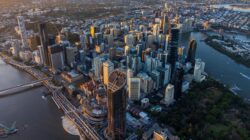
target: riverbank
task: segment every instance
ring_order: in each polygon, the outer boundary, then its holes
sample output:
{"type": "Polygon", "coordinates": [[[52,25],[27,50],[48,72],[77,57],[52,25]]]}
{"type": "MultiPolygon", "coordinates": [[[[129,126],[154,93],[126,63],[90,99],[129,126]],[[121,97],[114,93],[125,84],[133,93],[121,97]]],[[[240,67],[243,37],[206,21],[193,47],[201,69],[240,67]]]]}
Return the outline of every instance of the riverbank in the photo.
{"type": "MultiPolygon", "coordinates": [[[[66,136],[67,138],[70,137],[70,139],[76,139],[76,136],[72,136],[72,133],[66,134],[65,135],[65,131],[68,132],[70,132],[65,129],[64,130],[64,134],[61,134],[62,136],[66,136]]],[[[38,78],[36,77],[27,71],[23,69],[19,69],[19,68],[14,66],[15,68],[16,69],[17,69],[22,72],[26,72],[24,73],[30,76],[33,76],[34,78],[38,78]]],[[[55,106],[56,102],[50,99],[50,96],[49,98],[45,98],[43,95],[42,98],[39,99],[43,99],[45,100],[49,99],[53,105],[54,106],[49,108],[55,108],[55,106]]],[[[4,54],[0,53],[0,60],[1,58],[5,59],[3,58],[8,57],[4,54]]],[[[63,128],[65,128],[67,128],[67,120],[65,125],[65,121],[64,119],[62,123],[64,123],[63,126],[64,126],[63,128]]],[[[54,137],[56,136],[51,136],[47,138],[45,139],[49,139],[54,137]]],[[[26,91],[29,92],[34,90],[36,89],[31,89],[29,90],[26,91]]],[[[49,113],[47,114],[51,117],[51,113],[49,113]]],[[[48,90],[44,88],[46,87],[40,87],[43,88],[44,90],[48,90]]],[[[62,112],[56,108],[60,113],[61,114],[62,112]]],[[[36,124],[34,121],[34,124],[31,124],[29,125],[33,125],[35,124],[36,126],[36,124]]],[[[56,125],[61,124],[57,122],[59,124],[53,124],[56,125]]],[[[80,135],[77,139],[80,139],[80,135]]],[[[11,64],[6,63],[6,64],[11,65],[11,64]]],[[[62,126],[60,129],[60,130],[62,129],[62,126]]],[[[50,119],[51,120],[53,119],[50,118],[50,119]]],[[[40,132],[42,131],[37,131],[40,132]]],[[[46,116],[45,114],[44,116],[46,116]]],[[[49,122],[51,123],[53,122],[49,122]]],[[[59,129],[58,127],[57,129],[59,129]]],[[[58,135],[57,137],[59,137],[58,135]]],[[[56,118],[56,115],[55,116],[56,118]]]]}
{"type": "MultiPolygon", "coordinates": [[[[212,40],[217,38],[213,36],[208,36],[204,41],[207,45],[226,55],[238,63],[242,64],[249,68],[250,68],[250,60],[248,59],[243,58],[243,56],[241,56],[235,53],[230,52],[223,47],[222,45],[217,42],[216,42],[212,40]]],[[[230,47],[232,48],[231,45],[230,47]]]]}
{"type": "MultiPolygon", "coordinates": [[[[64,116],[63,112],[56,107],[50,96],[45,97],[47,98],[42,98],[43,94],[47,89],[43,87],[33,88],[29,90],[20,92],[22,94],[17,94],[0,98],[0,113],[1,111],[0,119],[0,123],[9,126],[16,120],[16,126],[19,131],[15,135],[10,135],[4,139],[9,140],[51,140],[49,139],[56,140],[79,140],[79,136],[74,136],[69,134],[63,129],[62,124],[61,116],[64,116]]],[[[20,70],[12,66],[5,63],[0,58],[0,90],[17,85],[23,84],[31,82],[35,79],[27,73],[20,70]]]]}
{"type": "Polygon", "coordinates": [[[250,107],[249,103],[244,102],[244,100],[238,96],[233,94],[229,89],[222,84],[210,78],[202,83],[196,83],[192,84],[192,87],[188,94],[187,94],[173,105],[168,111],[159,113],[157,119],[160,124],[164,124],[167,126],[169,126],[173,133],[177,135],[182,139],[209,139],[207,138],[216,139],[238,139],[236,140],[250,139],[250,107]]]}
{"type": "Polygon", "coordinates": [[[72,122],[67,116],[63,116],[61,117],[62,119],[62,124],[65,131],[72,135],[79,136],[80,138],[80,140],[83,140],[81,136],[80,135],[79,131],[77,127],[74,123],[75,122],[72,122]]]}

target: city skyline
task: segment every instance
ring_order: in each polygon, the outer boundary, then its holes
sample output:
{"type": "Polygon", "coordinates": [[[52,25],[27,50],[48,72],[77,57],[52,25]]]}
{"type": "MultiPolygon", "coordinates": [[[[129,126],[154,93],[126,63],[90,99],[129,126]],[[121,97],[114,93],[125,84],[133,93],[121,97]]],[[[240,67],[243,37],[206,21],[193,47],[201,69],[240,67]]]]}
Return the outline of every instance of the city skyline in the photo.
{"type": "Polygon", "coordinates": [[[239,1],[233,0],[227,3],[223,0],[199,1],[182,1],[160,0],[153,2],[149,0],[86,1],[72,0],[32,1],[26,5],[21,1],[2,2],[4,7],[0,12],[0,50],[0,101],[0,110],[7,113],[0,118],[0,136],[12,139],[67,139],[120,140],[151,140],[208,139],[237,139],[242,140],[250,138],[249,96],[250,72],[250,20],[249,11],[250,3],[243,0],[239,1]],[[23,109],[23,113],[18,111],[23,109]]]}

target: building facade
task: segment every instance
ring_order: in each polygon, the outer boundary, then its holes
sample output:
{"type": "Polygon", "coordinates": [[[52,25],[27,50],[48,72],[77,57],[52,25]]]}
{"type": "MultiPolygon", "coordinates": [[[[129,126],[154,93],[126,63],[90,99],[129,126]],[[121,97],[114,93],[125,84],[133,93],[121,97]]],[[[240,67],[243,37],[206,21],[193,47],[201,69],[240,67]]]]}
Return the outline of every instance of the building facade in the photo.
{"type": "Polygon", "coordinates": [[[126,82],[126,75],[124,72],[117,70],[115,70],[110,74],[108,88],[107,87],[108,95],[108,127],[106,131],[106,133],[109,139],[116,140],[122,140],[126,138],[126,125],[125,127],[126,121],[126,99],[127,97],[125,88],[126,82]]]}

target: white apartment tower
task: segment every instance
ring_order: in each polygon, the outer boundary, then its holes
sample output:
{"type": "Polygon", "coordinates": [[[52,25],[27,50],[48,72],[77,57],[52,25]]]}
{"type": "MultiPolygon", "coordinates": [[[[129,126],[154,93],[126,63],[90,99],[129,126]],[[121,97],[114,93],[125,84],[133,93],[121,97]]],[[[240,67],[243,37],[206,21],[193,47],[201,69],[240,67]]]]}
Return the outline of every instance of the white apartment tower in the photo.
{"type": "Polygon", "coordinates": [[[22,16],[17,16],[18,25],[21,37],[22,45],[21,49],[22,48],[24,48],[28,47],[27,38],[28,34],[27,36],[27,33],[25,25],[24,17],[22,16]]]}
{"type": "Polygon", "coordinates": [[[174,85],[170,84],[168,84],[167,88],[166,86],[164,101],[166,105],[170,105],[171,104],[174,102],[174,85]]]}
{"type": "Polygon", "coordinates": [[[205,78],[205,76],[201,74],[204,72],[205,65],[205,61],[204,63],[201,59],[196,59],[194,70],[194,79],[196,82],[200,82],[204,80],[205,78]]]}
{"type": "Polygon", "coordinates": [[[140,78],[128,78],[128,95],[130,100],[135,101],[140,100],[141,96],[140,93],[140,78]]]}

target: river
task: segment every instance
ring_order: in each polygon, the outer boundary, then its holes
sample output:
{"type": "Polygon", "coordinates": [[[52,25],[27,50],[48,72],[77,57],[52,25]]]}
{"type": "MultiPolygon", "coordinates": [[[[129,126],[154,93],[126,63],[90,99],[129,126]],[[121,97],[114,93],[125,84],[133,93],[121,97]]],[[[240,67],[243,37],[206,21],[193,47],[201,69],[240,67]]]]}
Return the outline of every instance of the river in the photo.
{"type": "Polygon", "coordinates": [[[211,7],[218,8],[223,8],[235,11],[242,12],[248,12],[249,14],[250,10],[250,5],[247,6],[249,7],[244,8],[232,6],[234,5],[238,5],[239,6],[243,5],[243,6],[246,4],[240,4],[234,3],[236,4],[223,4],[211,5],[211,7]]]}
{"type": "Polygon", "coordinates": [[[229,86],[235,86],[235,85],[241,89],[240,91],[237,91],[238,95],[249,100],[250,98],[250,78],[249,80],[250,74],[250,69],[243,65],[236,62],[227,56],[217,51],[211,47],[209,46],[203,41],[206,37],[205,35],[199,32],[192,32],[194,33],[183,35],[182,38],[181,45],[186,46],[188,46],[188,43],[191,38],[196,40],[197,42],[197,52],[196,58],[200,58],[206,63],[205,70],[207,73],[215,79],[229,86]]]}
{"type": "MultiPolygon", "coordinates": [[[[59,110],[50,97],[43,99],[41,94],[46,90],[43,86],[39,88],[37,88],[17,94],[1,98],[0,99],[0,123],[10,127],[13,122],[16,121],[16,126],[19,131],[15,134],[9,136],[5,139],[12,140],[71,140],[78,140],[79,138],[78,136],[74,136],[69,134],[63,129],[61,116],[63,116],[63,112],[59,110]]],[[[34,80],[30,75],[24,72],[18,70],[0,60],[0,89],[5,89],[16,85],[25,83],[34,80]]]]}

